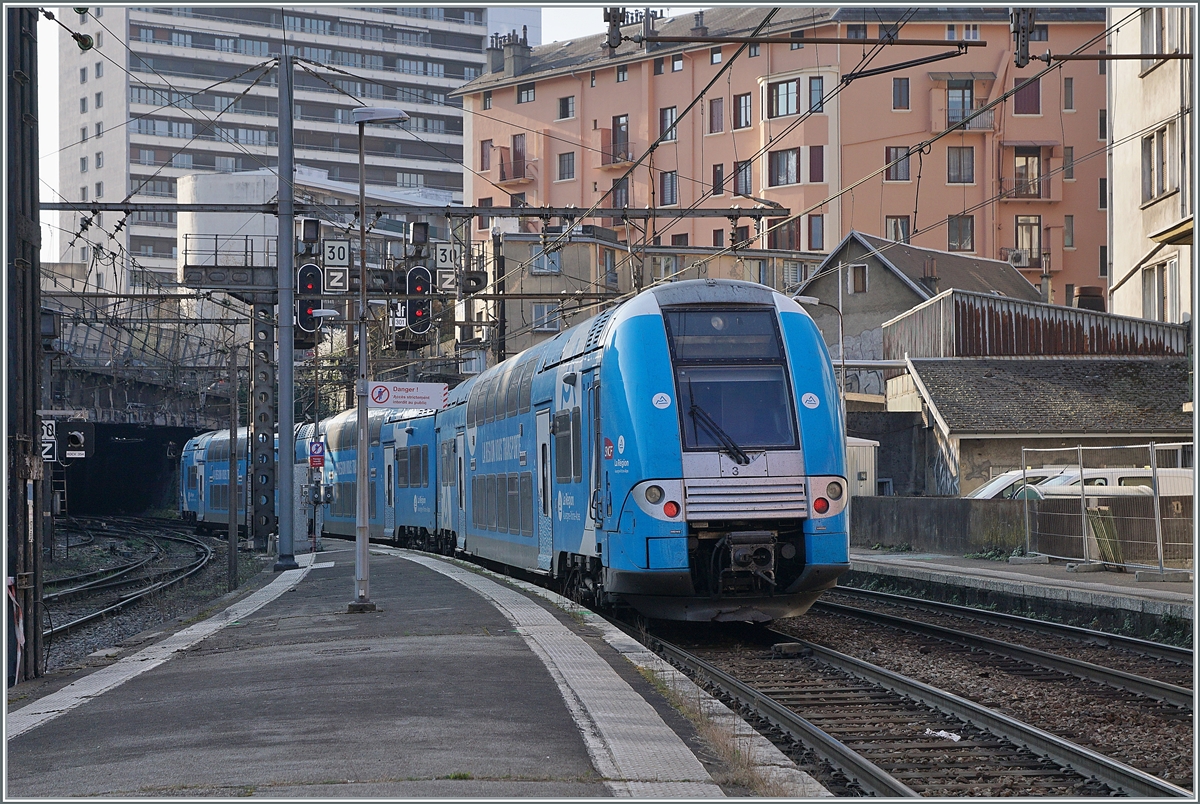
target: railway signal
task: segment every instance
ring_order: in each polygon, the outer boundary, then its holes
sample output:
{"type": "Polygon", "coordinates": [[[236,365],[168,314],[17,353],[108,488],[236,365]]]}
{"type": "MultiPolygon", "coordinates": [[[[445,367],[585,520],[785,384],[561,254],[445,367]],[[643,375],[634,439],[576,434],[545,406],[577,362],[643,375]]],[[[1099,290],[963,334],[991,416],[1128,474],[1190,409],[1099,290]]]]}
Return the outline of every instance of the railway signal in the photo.
{"type": "MultiPolygon", "coordinates": [[[[295,315],[296,327],[294,343],[302,348],[309,348],[313,343],[318,324],[314,311],[318,306],[317,299],[301,298],[295,301],[295,315]]],[[[314,263],[307,263],[298,270],[296,287],[298,296],[312,296],[320,293],[322,288],[322,269],[314,263]]]]}
{"type": "MultiPolygon", "coordinates": [[[[421,298],[408,300],[408,314],[407,318],[410,331],[415,334],[424,334],[430,329],[431,321],[431,306],[428,298],[421,298]]],[[[407,272],[407,294],[411,296],[423,296],[428,297],[431,291],[431,277],[428,268],[424,266],[414,266],[407,272]]]]}

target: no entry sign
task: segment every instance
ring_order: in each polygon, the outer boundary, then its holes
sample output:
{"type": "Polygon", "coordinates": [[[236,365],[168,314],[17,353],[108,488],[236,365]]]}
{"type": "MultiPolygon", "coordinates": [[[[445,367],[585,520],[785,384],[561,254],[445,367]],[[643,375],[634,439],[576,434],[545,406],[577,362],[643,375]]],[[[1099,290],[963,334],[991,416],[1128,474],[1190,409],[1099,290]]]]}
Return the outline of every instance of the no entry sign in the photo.
{"type": "Polygon", "coordinates": [[[369,389],[368,408],[435,409],[441,409],[446,406],[448,398],[448,385],[443,383],[412,383],[390,382],[372,382],[369,389]]]}
{"type": "Polygon", "coordinates": [[[325,455],[325,446],[324,442],[318,441],[311,441],[309,444],[309,466],[313,468],[323,468],[325,455]]]}

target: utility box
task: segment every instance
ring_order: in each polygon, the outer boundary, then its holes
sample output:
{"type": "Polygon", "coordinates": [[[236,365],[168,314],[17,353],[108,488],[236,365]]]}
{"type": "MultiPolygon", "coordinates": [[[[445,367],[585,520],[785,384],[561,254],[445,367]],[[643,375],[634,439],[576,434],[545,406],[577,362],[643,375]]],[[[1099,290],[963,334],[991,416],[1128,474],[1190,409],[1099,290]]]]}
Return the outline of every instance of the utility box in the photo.
{"type": "Polygon", "coordinates": [[[874,440],[852,437],[847,437],[847,477],[850,496],[875,496],[877,492],[876,479],[879,442],[874,440]]]}

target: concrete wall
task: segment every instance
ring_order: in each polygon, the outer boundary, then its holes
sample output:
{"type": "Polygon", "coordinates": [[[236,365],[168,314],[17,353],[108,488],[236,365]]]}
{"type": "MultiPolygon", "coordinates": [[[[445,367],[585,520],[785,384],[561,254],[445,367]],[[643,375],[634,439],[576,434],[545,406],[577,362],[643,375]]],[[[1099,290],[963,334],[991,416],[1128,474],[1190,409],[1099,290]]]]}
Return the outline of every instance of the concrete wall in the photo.
{"type": "Polygon", "coordinates": [[[922,495],[926,493],[926,442],[930,431],[925,427],[921,412],[863,412],[849,411],[847,415],[847,435],[878,441],[876,475],[878,479],[890,478],[893,482],[894,494],[904,496],[922,495]]]}
{"type": "Polygon", "coordinates": [[[1025,514],[1023,501],[919,497],[855,497],[852,506],[850,543],[855,547],[911,545],[914,550],[960,555],[997,548],[1007,552],[1025,543],[1025,514]]]}

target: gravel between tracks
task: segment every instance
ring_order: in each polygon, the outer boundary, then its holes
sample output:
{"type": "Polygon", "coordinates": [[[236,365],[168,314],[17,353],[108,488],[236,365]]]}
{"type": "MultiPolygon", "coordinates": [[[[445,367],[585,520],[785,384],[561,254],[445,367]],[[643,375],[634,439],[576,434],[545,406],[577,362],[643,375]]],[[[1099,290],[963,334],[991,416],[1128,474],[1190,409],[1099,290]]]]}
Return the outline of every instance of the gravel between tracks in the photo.
{"type": "Polygon", "coordinates": [[[951,652],[945,643],[876,627],[834,615],[812,612],[804,617],[778,621],[776,629],[891,670],[959,695],[1095,750],[1184,787],[1192,788],[1193,739],[1192,714],[1166,709],[1100,685],[1076,679],[1060,682],[1031,680],[973,660],[972,654],[951,652]]]}

